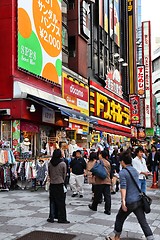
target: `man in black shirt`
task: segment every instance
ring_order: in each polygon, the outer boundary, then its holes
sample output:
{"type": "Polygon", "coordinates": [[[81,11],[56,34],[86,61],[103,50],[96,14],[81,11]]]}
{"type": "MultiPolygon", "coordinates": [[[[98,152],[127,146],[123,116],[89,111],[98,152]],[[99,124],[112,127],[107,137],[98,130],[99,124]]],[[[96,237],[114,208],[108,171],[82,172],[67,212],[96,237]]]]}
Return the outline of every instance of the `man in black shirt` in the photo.
{"type": "Polygon", "coordinates": [[[81,155],[81,151],[79,150],[76,151],[76,156],[75,158],[71,160],[70,167],[70,186],[73,192],[72,197],[75,197],[79,195],[80,198],[83,198],[83,193],[84,175],[86,167],[86,162],[82,156],[81,155]]]}

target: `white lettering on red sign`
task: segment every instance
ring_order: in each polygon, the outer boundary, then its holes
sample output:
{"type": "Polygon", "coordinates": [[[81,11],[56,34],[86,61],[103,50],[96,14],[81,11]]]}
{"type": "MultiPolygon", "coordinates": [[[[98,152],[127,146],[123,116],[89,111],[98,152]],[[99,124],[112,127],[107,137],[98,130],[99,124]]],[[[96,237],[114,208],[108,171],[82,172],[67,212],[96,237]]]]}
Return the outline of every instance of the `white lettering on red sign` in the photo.
{"type": "Polygon", "coordinates": [[[75,85],[71,85],[70,88],[70,93],[72,93],[78,96],[83,97],[83,91],[79,90],[78,89],[73,86],[75,85]]]}
{"type": "Polygon", "coordinates": [[[144,97],[145,90],[144,87],[145,89],[144,82],[144,66],[138,66],[137,69],[137,88],[138,94],[140,97],[144,97]]]}

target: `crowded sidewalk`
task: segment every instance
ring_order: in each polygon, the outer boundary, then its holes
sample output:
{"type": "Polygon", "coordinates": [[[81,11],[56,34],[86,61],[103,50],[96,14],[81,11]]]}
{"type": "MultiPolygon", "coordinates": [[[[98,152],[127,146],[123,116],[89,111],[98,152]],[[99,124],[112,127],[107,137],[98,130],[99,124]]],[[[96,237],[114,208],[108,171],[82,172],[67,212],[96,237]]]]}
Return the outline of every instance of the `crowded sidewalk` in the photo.
{"type": "MultiPolygon", "coordinates": [[[[81,239],[90,240],[103,240],[108,235],[112,235],[116,215],[120,205],[120,194],[119,192],[112,196],[112,206],[111,215],[104,214],[104,203],[99,204],[97,212],[93,212],[88,208],[88,204],[91,203],[91,187],[89,184],[85,184],[84,189],[84,197],[82,198],[77,197],[73,198],[71,196],[72,194],[68,185],[68,190],[66,199],[67,209],[67,214],[70,224],[61,224],[56,222],[52,223],[48,223],[47,221],[49,209],[49,193],[43,189],[33,192],[29,190],[18,190],[6,192],[0,192],[0,240],[6,240],[17,239],[22,236],[35,230],[39,230],[51,232],[70,233],[77,235],[76,240],[83,240],[81,239]]],[[[147,215],[147,219],[155,236],[155,240],[160,240],[160,189],[151,189],[148,187],[147,191],[148,195],[152,197],[153,201],[151,213],[147,215]]],[[[133,214],[127,219],[124,225],[122,239],[126,237],[129,239],[145,239],[140,227],[137,222],[137,221],[133,214]]],[[[151,186],[150,181],[148,181],[148,186],[151,186]]]]}

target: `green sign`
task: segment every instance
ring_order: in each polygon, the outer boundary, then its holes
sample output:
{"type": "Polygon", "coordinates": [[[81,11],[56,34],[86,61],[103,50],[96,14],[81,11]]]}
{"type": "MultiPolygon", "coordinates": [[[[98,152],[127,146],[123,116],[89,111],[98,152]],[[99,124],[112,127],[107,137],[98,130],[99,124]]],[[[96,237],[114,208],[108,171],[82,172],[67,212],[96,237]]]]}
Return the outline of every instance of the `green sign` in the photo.
{"type": "Polygon", "coordinates": [[[152,128],[148,128],[144,131],[146,132],[146,137],[150,137],[154,136],[154,129],[152,128]]]}

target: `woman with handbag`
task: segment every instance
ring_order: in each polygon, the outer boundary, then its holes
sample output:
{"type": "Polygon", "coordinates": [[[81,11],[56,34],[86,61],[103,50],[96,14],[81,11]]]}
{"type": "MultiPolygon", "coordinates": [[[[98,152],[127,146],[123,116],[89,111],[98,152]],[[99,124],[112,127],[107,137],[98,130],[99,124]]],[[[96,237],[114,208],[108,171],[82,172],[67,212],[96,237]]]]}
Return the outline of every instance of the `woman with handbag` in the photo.
{"type": "Polygon", "coordinates": [[[121,202],[121,206],[117,215],[116,218],[114,229],[115,236],[113,238],[109,237],[106,237],[106,240],[120,240],[120,236],[122,231],[123,225],[127,217],[133,212],[136,216],[139,223],[142,229],[147,240],[154,240],[154,237],[152,231],[147,222],[146,219],[140,193],[138,187],[137,187],[139,183],[139,175],[136,169],[131,166],[132,160],[132,159],[130,155],[127,151],[121,155],[120,162],[122,166],[123,169],[119,172],[120,180],[121,202]],[[135,181],[132,180],[134,179],[135,181]]]}
{"type": "Polygon", "coordinates": [[[111,171],[111,167],[110,163],[107,159],[108,155],[107,151],[101,151],[98,156],[99,161],[101,161],[104,166],[105,169],[107,173],[105,179],[100,178],[102,177],[95,176],[94,192],[94,196],[92,204],[89,204],[89,208],[94,211],[97,211],[97,207],[100,202],[102,195],[104,196],[105,208],[105,209],[104,213],[108,215],[112,214],[111,213],[111,191],[110,193],[111,180],[110,175],[111,171]]]}

